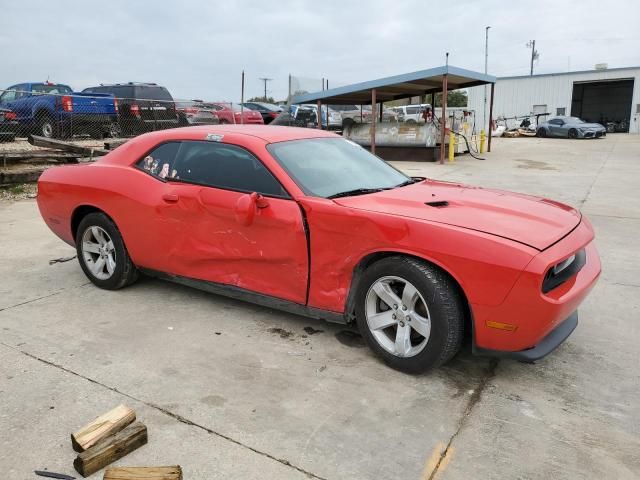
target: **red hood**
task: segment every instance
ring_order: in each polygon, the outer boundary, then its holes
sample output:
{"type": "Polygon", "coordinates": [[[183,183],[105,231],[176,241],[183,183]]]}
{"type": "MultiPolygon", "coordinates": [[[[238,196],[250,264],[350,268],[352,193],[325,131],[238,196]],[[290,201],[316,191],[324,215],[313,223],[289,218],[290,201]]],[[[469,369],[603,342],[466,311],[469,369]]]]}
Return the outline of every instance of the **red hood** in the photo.
{"type": "Polygon", "coordinates": [[[542,251],[568,234],[579,224],[581,217],[580,213],[572,207],[550,200],[538,197],[497,190],[486,189],[445,182],[427,180],[412,185],[366,195],[340,198],[335,200],[338,204],[353,208],[397,215],[458,226],[495,235],[513,240],[542,251]],[[428,202],[447,202],[443,205],[429,206],[428,202]]]}

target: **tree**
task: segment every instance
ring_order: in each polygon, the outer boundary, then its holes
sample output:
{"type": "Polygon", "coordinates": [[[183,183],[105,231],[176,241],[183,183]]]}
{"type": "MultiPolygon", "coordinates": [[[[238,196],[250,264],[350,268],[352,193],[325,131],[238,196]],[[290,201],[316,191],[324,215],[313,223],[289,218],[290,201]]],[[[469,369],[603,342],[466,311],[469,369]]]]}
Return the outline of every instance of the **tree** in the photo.
{"type": "MultiPolygon", "coordinates": [[[[449,91],[447,97],[447,107],[466,107],[468,98],[467,97],[467,92],[464,90],[457,90],[453,91],[449,91]]],[[[442,107],[442,93],[437,93],[435,96],[434,107],[442,107]]]]}
{"type": "Polygon", "coordinates": [[[253,97],[248,99],[247,102],[258,102],[271,103],[275,103],[275,101],[273,97],[268,97],[261,96],[257,97],[253,97]]]}

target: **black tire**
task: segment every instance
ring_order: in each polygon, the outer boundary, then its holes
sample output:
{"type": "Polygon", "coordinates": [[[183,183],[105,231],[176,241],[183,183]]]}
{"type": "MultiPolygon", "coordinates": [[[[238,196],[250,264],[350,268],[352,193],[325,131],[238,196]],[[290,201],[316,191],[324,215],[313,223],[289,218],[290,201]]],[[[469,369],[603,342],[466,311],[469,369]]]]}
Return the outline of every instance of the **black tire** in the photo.
{"type": "Polygon", "coordinates": [[[36,129],[36,134],[42,136],[46,138],[57,138],[59,135],[58,127],[54,117],[47,113],[40,113],[36,115],[39,117],[36,129]]]}
{"type": "Polygon", "coordinates": [[[457,284],[444,272],[431,264],[410,257],[392,256],[376,262],[367,268],[358,283],[356,295],[356,319],[360,332],[370,347],[386,364],[398,370],[409,373],[421,373],[446,363],[459,351],[463,339],[465,310],[463,297],[457,284]],[[367,324],[366,309],[367,294],[371,288],[379,279],[390,276],[399,277],[413,284],[424,299],[429,299],[427,307],[431,321],[431,330],[425,347],[416,355],[408,357],[397,356],[383,348],[373,335],[367,324]]]}
{"type": "Polygon", "coordinates": [[[543,128],[539,128],[537,131],[537,136],[541,138],[545,138],[547,135],[546,130],[543,128]]]}
{"type": "Polygon", "coordinates": [[[342,121],[342,129],[345,130],[349,129],[350,128],[356,123],[354,119],[350,118],[347,118],[342,121]]]}
{"type": "Polygon", "coordinates": [[[568,137],[572,139],[576,139],[578,136],[577,130],[572,128],[573,129],[570,129],[568,133],[568,137]]]}
{"type": "Polygon", "coordinates": [[[87,215],[80,221],[76,235],[76,247],[78,260],[83,271],[92,283],[101,288],[109,290],[117,290],[133,283],[138,279],[138,270],[132,262],[129,256],[120,233],[116,225],[109,217],[102,213],[95,212],[87,215]],[[83,245],[83,236],[92,227],[99,227],[107,233],[113,243],[115,254],[115,269],[109,278],[103,279],[96,277],[87,264],[84,256],[83,245]]]}

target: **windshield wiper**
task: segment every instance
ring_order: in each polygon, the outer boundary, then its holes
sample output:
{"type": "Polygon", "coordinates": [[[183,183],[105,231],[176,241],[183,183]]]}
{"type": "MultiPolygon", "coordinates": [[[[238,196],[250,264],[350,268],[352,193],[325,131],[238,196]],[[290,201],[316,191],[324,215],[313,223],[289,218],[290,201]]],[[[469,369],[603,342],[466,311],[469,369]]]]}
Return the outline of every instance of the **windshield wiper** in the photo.
{"type": "Polygon", "coordinates": [[[393,188],[396,188],[405,186],[410,185],[419,181],[412,178],[409,179],[399,184],[394,186],[393,188]]]}
{"type": "Polygon", "coordinates": [[[331,199],[343,197],[360,195],[379,192],[385,190],[385,188],[359,188],[334,194],[327,197],[329,199],[331,199]]]}

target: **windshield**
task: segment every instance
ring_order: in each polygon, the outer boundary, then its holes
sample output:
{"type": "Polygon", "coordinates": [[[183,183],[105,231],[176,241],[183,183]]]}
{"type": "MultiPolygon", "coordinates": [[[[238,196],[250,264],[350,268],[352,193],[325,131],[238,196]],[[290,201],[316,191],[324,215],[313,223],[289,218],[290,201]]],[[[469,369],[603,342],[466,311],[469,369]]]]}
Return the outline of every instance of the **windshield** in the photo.
{"type": "Polygon", "coordinates": [[[296,140],[271,144],[267,147],[270,152],[306,194],[326,198],[345,192],[360,190],[374,190],[391,188],[411,181],[411,179],[353,142],[340,138],[323,138],[296,140]]]}
{"type": "Polygon", "coordinates": [[[44,84],[33,84],[32,87],[32,93],[37,94],[72,94],[72,89],[66,85],[44,84]]]}

